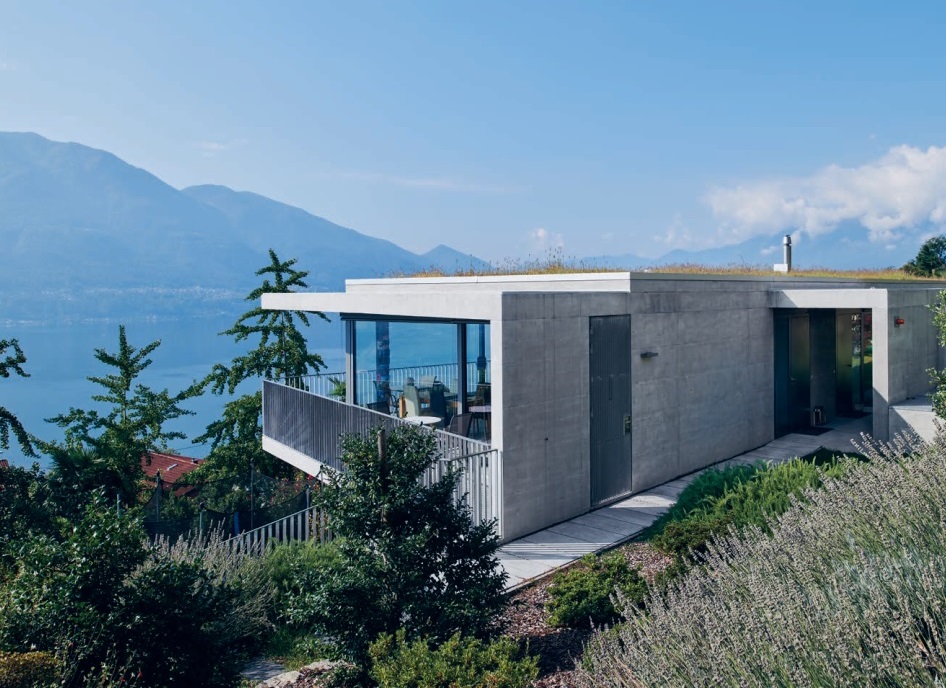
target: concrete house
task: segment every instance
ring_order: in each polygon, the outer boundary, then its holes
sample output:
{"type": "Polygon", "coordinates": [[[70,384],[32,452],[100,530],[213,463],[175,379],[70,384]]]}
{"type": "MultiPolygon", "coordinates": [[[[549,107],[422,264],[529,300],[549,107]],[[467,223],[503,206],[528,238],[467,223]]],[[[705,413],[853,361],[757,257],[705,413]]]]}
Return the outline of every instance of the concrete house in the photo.
{"type": "Polygon", "coordinates": [[[928,307],[943,286],[926,282],[870,282],[788,276],[754,277],[615,272],[559,275],[349,280],[343,293],[264,294],[263,308],[339,313],[346,326],[346,370],[297,380],[264,383],[264,449],[313,475],[323,466],[339,467],[339,434],[408,422],[431,426],[445,464],[452,462],[464,470],[464,489],[478,518],[497,518],[503,540],[511,540],[757,447],[791,431],[812,434],[846,419],[871,416],[874,438],[886,439],[918,418],[909,401],[929,391],[928,368],[945,366],[928,307]]]}

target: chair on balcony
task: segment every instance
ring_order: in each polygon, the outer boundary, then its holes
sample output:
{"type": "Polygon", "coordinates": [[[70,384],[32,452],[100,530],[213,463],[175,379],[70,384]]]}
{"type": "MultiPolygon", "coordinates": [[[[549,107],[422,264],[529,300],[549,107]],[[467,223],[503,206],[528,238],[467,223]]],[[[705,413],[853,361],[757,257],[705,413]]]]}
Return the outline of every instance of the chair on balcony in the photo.
{"type": "Polygon", "coordinates": [[[389,382],[385,381],[374,381],[376,397],[376,401],[368,404],[368,408],[380,412],[391,414],[398,407],[389,382]]]}
{"type": "Polygon", "coordinates": [[[442,428],[450,421],[447,405],[444,385],[439,382],[435,382],[430,391],[430,398],[429,415],[436,416],[442,419],[440,425],[442,428]]]}
{"type": "Polygon", "coordinates": [[[417,416],[421,415],[421,406],[417,388],[411,383],[405,383],[402,398],[402,410],[401,417],[410,416],[417,416]]]}
{"type": "Polygon", "coordinates": [[[469,408],[476,423],[476,434],[478,438],[489,440],[491,433],[490,425],[491,415],[491,383],[478,383],[475,395],[470,401],[469,408]]]}
{"type": "Polygon", "coordinates": [[[446,429],[447,432],[464,437],[468,437],[470,429],[472,417],[472,413],[467,413],[463,414],[458,414],[451,419],[446,429]]]}

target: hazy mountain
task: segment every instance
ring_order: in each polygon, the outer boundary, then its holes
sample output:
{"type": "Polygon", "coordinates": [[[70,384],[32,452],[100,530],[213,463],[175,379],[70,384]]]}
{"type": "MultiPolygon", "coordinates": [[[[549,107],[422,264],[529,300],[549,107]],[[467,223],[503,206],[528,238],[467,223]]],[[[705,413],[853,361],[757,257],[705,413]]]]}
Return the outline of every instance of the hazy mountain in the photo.
{"type": "MultiPolygon", "coordinates": [[[[340,289],[345,278],[368,277],[433,268],[451,271],[486,268],[488,263],[443,245],[419,256],[385,240],[370,237],[293,207],[256,194],[207,185],[177,190],[143,169],[129,165],[112,154],[75,143],[53,142],[33,133],[0,133],[0,320],[152,316],[234,311],[242,306],[240,299],[256,282],[253,272],[267,261],[266,250],[272,246],[282,258],[296,257],[300,268],[310,272],[309,285],[318,290],[340,289]]],[[[900,266],[915,255],[920,244],[919,231],[890,248],[869,242],[864,228],[850,224],[825,235],[795,241],[795,266],[844,268],[900,266]]],[[[633,254],[587,258],[584,262],[617,269],[637,269],[674,263],[769,265],[781,261],[781,232],[768,237],[756,237],[735,245],[697,251],[676,250],[652,261],[633,254]]]]}
{"type": "Polygon", "coordinates": [[[441,244],[420,256],[421,262],[428,267],[439,268],[448,273],[468,270],[479,271],[491,268],[489,263],[470,254],[464,254],[445,245],[441,244]]]}
{"type": "MultiPolygon", "coordinates": [[[[912,240],[904,239],[890,246],[869,241],[867,229],[855,223],[847,223],[828,233],[815,236],[802,235],[793,241],[793,265],[799,268],[829,268],[842,269],[899,267],[915,256],[922,242],[917,235],[912,240]]],[[[673,251],[661,257],[655,264],[694,263],[713,265],[767,265],[782,262],[782,243],[784,231],[767,237],[755,237],[735,245],[697,251],[673,251]]]]}
{"type": "MultiPolygon", "coordinates": [[[[854,222],[841,226],[832,232],[812,237],[804,235],[793,241],[793,266],[800,268],[823,268],[845,269],[899,267],[914,257],[922,243],[919,232],[890,246],[869,241],[867,230],[854,222]]],[[[638,269],[688,263],[719,266],[743,265],[754,267],[782,263],[784,231],[769,236],[754,237],[737,244],[700,250],[689,251],[680,249],[669,252],[655,259],[648,259],[632,254],[617,256],[602,256],[585,259],[590,263],[621,269],[638,269]]]]}
{"type": "Polygon", "coordinates": [[[341,288],[345,278],[378,276],[436,266],[449,270],[472,259],[444,246],[419,256],[390,242],[360,234],[302,210],[252,193],[237,192],[222,186],[199,186],[177,190],[146,171],[130,165],[112,154],[75,143],[53,142],[33,133],[0,133],[0,320],[175,314],[232,307],[256,281],[253,273],[267,261],[266,250],[272,246],[282,258],[296,257],[300,268],[310,271],[309,286],[321,290],[341,288]]]}

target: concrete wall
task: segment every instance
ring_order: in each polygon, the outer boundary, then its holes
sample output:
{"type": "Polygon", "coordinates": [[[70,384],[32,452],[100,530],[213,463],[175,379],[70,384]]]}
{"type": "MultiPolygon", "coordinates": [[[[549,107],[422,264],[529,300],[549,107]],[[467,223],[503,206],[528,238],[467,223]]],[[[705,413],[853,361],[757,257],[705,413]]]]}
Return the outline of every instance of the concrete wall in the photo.
{"type": "Polygon", "coordinates": [[[633,488],[637,492],[771,441],[774,429],[773,384],[773,320],[765,289],[759,284],[729,284],[730,288],[705,289],[688,281],[641,284],[631,293],[633,385],[633,488]],[[640,359],[642,351],[656,351],[657,358],[640,359]]]}
{"type": "Polygon", "coordinates": [[[774,434],[772,313],[765,284],[745,282],[724,289],[686,281],[650,280],[629,293],[508,293],[503,295],[502,340],[502,443],[504,454],[504,526],[506,538],[514,538],[582,513],[590,509],[589,318],[593,316],[631,314],[632,411],[633,433],[633,491],[639,491],[769,442],[774,434]],[[656,351],[657,357],[641,359],[642,351],[656,351]]]}
{"type": "Polygon", "coordinates": [[[923,396],[907,400],[891,406],[889,410],[889,435],[891,439],[898,434],[909,432],[915,433],[928,442],[932,442],[937,432],[937,420],[928,397],[923,396]]]}
{"type": "MultiPolygon", "coordinates": [[[[590,506],[589,367],[588,341],[589,337],[588,308],[597,314],[610,308],[614,314],[627,313],[627,294],[588,294],[581,297],[573,293],[524,294],[508,293],[503,295],[501,391],[494,388],[494,419],[498,411],[502,417],[499,426],[494,425],[494,438],[503,449],[504,537],[511,539],[586,512],[590,506]],[[500,426],[502,437],[495,437],[500,426]],[[497,390],[502,401],[496,402],[497,390]]],[[[496,368],[494,359],[493,376],[495,388],[496,368]]]]}
{"type": "MultiPolygon", "coordinates": [[[[893,404],[929,391],[929,377],[925,370],[939,365],[939,349],[936,330],[932,322],[929,304],[933,303],[937,292],[933,290],[890,290],[888,294],[888,316],[886,326],[890,353],[889,374],[889,403],[893,404]],[[897,326],[896,318],[903,318],[905,324],[897,326]]],[[[877,327],[876,322],[874,326],[875,334],[877,327]]]]}

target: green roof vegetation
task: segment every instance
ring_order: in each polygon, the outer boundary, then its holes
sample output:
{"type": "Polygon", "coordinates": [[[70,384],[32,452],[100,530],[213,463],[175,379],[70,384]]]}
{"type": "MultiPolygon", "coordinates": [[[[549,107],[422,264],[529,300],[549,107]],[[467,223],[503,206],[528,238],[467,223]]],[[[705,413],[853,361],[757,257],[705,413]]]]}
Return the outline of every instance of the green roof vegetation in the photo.
{"type": "MultiPolygon", "coordinates": [[[[432,268],[408,274],[396,274],[395,277],[466,277],[489,276],[581,274],[618,272],[628,270],[624,268],[596,265],[581,260],[556,257],[548,259],[538,259],[523,261],[507,261],[486,269],[463,268],[452,271],[432,268]]],[[[942,277],[923,276],[912,274],[900,268],[844,270],[825,268],[794,269],[786,276],[800,278],[843,278],[868,281],[942,281],[942,277]]],[[[778,277],[785,277],[786,273],[776,273],[770,267],[746,265],[711,266],[696,264],[669,264],[630,271],[654,274],[665,274],[778,277]]]]}

